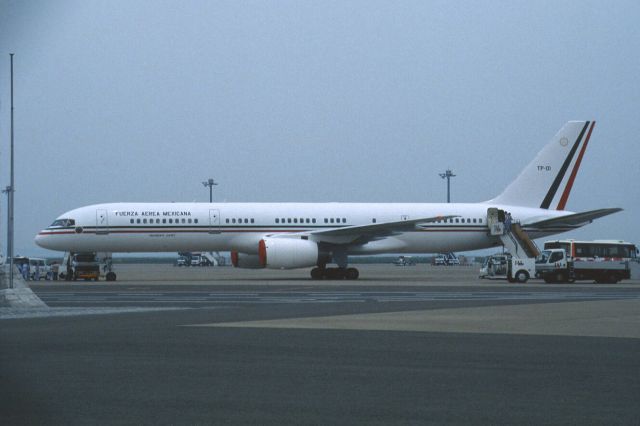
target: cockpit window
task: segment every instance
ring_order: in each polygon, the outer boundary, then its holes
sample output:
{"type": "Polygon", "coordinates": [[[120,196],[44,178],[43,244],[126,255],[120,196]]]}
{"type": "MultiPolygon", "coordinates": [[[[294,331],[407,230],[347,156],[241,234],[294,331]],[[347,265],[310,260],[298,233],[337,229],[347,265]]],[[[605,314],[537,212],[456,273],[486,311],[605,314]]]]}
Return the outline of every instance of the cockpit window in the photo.
{"type": "Polygon", "coordinates": [[[52,227],[66,227],[75,226],[75,220],[73,219],[57,219],[49,226],[52,227]]]}

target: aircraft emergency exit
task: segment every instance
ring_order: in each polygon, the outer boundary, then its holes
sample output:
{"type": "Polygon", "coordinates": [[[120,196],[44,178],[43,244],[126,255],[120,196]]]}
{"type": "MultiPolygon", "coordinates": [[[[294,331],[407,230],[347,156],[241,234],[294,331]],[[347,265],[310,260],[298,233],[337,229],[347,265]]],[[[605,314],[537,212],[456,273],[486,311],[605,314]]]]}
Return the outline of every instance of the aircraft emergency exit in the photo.
{"type": "MultiPolygon", "coordinates": [[[[237,267],[285,269],[313,267],[311,274],[313,279],[332,278],[356,279],[359,274],[357,269],[348,266],[348,256],[390,253],[428,253],[475,250],[500,245],[500,239],[489,230],[488,209],[510,212],[511,217],[532,239],[560,233],[585,225],[597,218],[622,210],[616,207],[579,213],[565,211],[566,204],[595,124],[591,121],[572,121],[566,123],[511,184],[497,197],[481,203],[114,203],[86,206],[66,212],[36,236],[36,243],[43,248],[74,253],[97,252],[143,252],[230,251],[233,265],[237,267]],[[332,262],[338,267],[326,268],[332,262]]],[[[115,273],[109,272],[107,280],[115,280],[115,273]]]]}

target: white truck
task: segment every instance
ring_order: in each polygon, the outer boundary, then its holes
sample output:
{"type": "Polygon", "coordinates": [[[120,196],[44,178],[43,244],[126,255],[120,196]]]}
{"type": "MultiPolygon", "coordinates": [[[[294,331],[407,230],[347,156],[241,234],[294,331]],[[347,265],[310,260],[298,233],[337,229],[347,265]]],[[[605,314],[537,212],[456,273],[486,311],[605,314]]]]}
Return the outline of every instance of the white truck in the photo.
{"type": "Polygon", "coordinates": [[[534,258],[517,258],[508,253],[501,253],[487,257],[480,271],[479,279],[505,279],[509,282],[514,283],[525,283],[536,274],[536,266],[534,258]]]}
{"type": "Polygon", "coordinates": [[[629,279],[631,275],[630,264],[638,260],[638,249],[635,244],[621,240],[598,240],[584,241],[569,239],[545,242],[543,252],[536,263],[536,269],[539,276],[549,283],[558,283],[573,282],[577,280],[593,280],[599,283],[615,283],[623,279],[629,279]]]}
{"type": "Polygon", "coordinates": [[[585,260],[568,256],[565,249],[557,248],[553,249],[544,250],[536,261],[536,271],[538,275],[543,278],[546,283],[572,283],[578,280],[592,280],[598,283],[610,283],[614,284],[621,280],[630,278],[630,269],[628,260],[600,258],[585,260]]]}

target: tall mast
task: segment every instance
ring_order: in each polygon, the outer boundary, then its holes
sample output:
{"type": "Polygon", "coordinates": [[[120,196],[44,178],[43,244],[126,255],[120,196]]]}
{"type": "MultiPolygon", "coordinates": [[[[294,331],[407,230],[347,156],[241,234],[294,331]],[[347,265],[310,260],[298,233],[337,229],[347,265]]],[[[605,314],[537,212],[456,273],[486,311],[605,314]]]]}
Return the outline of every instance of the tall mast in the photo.
{"type": "Polygon", "coordinates": [[[7,231],[8,239],[8,251],[10,270],[9,288],[13,288],[14,270],[14,190],[14,94],[13,71],[13,58],[14,54],[10,52],[10,184],[8,190],[8,227],[7,231]]]}

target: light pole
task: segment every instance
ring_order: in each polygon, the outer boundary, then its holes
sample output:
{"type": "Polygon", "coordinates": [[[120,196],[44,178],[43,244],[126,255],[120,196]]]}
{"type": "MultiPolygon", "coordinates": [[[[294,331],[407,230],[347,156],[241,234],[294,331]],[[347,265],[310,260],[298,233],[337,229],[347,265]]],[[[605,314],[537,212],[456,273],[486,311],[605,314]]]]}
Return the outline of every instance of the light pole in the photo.
{"type": "Polygon", "coordinates": [[[8,227],[7,231],[8,243],[8,250],[10,272],[9,273],[9,288],[13,289],[14,273],[14,194],[15,190],[14,175],[14,100],[13,77],[13,52],[10,55],[10,136],[10,184],[6,189],[8,197],[8,227]]]}
{"type": "Polygon", "coordinates": [[[447,203],[450,203],[450,178],[457,176],[449,169],[447,169],[444,173],[440,173],[439,176],[444,179],[446,178],[447,180],[447,203]]]}
{"type": "Polygon", "coordinates": [[[210,203],[212,203],[212,192],[213,186],[217,186],[218,184],[214,182],[214,179],[210,178],[206,181],[203,181],[202,183],[205,187],[209,187],[210,197],[210,203]]]}

